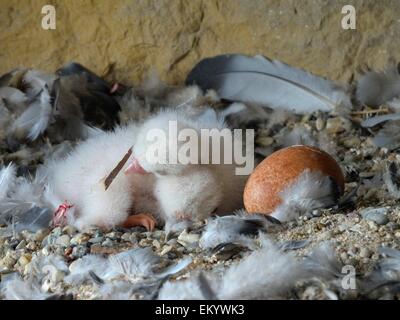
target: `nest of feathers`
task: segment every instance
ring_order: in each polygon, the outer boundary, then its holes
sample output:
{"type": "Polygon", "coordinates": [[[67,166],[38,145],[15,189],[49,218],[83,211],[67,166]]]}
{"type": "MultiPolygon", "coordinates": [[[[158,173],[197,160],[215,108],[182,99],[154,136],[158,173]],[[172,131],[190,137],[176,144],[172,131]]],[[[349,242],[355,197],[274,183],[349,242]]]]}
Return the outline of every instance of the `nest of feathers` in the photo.
{"type": "MultiPolygon", "coordinates": [[[[266,58],[229,55],[202,60],[191,72],[182,86],[168,86],[152,75],[141,85],[122,84],[106,80],[77,63],[69,63],[52,74],[30,69],[16,69],[0,77],[0,297],[6,299],[341,299],[399,299],[400,269],[400,219],[398,201],[400,194],[399,157],[397,153],[400,137],[398,126],[400,90],[397,85],[400,77],[397,65],[381,72],[369,71],[361,75],[357,82],[342,86],[309,73],[266,58]],[[64,159],[80,143],[122,125],[142,122],[164,109],[174,109],[196,118],[201,117],[210,109],[231,128],[255,128],[255,157],[258,162],[279,148],[299,144],[313,145],[330,153],[342,167],[346,177],[344,196],[328,207],[303,200],[309,195],[318,193],[311,180],[303,181],[300,200],[298,190],[286,193],[284,219],[280,221],[266,215],[249,215],[241,209],[224,216],[211,217],[176,233],[168,233],[160,227],[150,233],[142,228],[115,227],[107,232],[97,227],[82,231],[70,226],[50,227],[53,212],[43,197],[46,173],[42,165],[51,159],[64,159]],[[344,283],[347,270],[354,271],[354,277],[344,283]]],[[[108,187],[121,168],[116,161],[115,172],[109,171],[108,187]]]]}

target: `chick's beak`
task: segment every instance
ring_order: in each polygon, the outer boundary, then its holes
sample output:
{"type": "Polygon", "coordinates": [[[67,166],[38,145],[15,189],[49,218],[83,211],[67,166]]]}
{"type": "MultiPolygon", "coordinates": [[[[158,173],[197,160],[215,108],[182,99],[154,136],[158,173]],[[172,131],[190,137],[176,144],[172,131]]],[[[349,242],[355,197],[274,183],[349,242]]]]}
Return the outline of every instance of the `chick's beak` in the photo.
{"type": "Polygon", "coordinates": [[[133,159],[130,163],[126,170],[124,172],[125,174],[136,173],[141,174],[145,174],[148,172],[146,171],[145,171],[136,158],[133,158],[133,159]]]}

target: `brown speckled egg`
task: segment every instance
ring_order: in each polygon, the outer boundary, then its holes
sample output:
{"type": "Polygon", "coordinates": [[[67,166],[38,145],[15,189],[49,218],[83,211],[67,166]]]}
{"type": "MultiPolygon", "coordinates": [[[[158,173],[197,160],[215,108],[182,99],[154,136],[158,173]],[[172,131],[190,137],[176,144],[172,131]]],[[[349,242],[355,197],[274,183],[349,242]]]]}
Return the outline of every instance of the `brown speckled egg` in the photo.
{"type": "Polygon", "coordinates": [[[249,178],[246,184],[244,192],[244,204],[248,213],[258,213],[271,214],[276,207],[282,202],[279,193],[292,183],[294,182],[297,177],[307,169],[314,171],[318,171],[332,177],[336,182],[342,194],[344,190],[344,176],[337,162],[327,153],[317,148],[303,145],[296,145],[279,150],[270,155],[259,164],[249,178]]]}

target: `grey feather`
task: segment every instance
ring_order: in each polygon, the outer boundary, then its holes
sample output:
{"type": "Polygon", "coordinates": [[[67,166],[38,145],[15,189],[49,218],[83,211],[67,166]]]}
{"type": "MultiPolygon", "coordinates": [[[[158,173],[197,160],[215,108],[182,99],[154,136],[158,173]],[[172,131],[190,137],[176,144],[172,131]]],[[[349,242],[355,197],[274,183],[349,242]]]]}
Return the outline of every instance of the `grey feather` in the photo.
{"type": "Polygon", "coordinates": [[[384,72],[378,72],[372,71],[365,74],[360,78],[357,84],[356,95],[357,98],[361,103],[372,106],[379,106],[388,101],[396,97],[400,94],[400,75],[397,67],[387,68],[384,72]]]}
{"type": "Polygon", "coordinates": [[[40,284],[33,280],[23,280],[19,275],[15,274],[10,278],[0,283],[0,295],[6,300],[44,300],[50,295],[41,291],[40,284]]]}
{"type": "Polygon", "coordinates": [[[0,201],[1,201],[6,198],[6,197],[8,193],[13,187],[15,183],[16,175],[16,166],[11,163],[6,167],[1,169],[0,172],[0,201]]]}
{"type": "Polygon", "coordinates": [[[115,255],[111,255],[109,258],[110,267],[115,270],[116,273],[122,274],[129,278],[142,277],[147,277],[153,274],[153,270],[154,266],[160,262],[160,258],[154,254],[151,248],[138,248],[123,252],[115,255]]]}
{"type": "Polygon", "coordinates": [[[19,89],[11,87],[0,87],[0,100],[4,101],[6,106],[9,110],[14,112],[19,110],[28,100],[27,96],[21,91],[19,89]]]}
{"type": "Polygon", "coordinates": [[[368,128],[373,127],[384,122],[392,120],[400,120],[400,113],[391,113],[393,114],[389,114],[372,117],[365,120],[361,122],[361,126],[368,128]]]}
{"type": "Polygon", "coordinates": [[[332,242],[326,241],[320,243],[304,260],[303,265],[305,269],[310,275],[320,277],[324,279],[330,279],[342,276],[341,271],[342,267],[339,261],[336,257],[335,251],[332,242]]]}
{"type": "Polygon", "coordinates": [[[391,292],[395,294],[400,292],[400,252],[399,250],[387,247],[379,247],[379,253],[384,256],[377,264],[372,271],[364,280],[362,283],[362,291],[369,297],[373,298],[373,293],[382,289],[387,288],[391,292]]]}
{"type": "Polygon", "coordinates": [[[31,232],[35,232],[39,230],[49,228],[50,224],[53,217],[53,212],[48,208],[43,208],[35,206],[31,209],[27,211],[20,215],[17,225],[15,227],[15,232],[19,232],[23,230],[27,230],[31,232]]]}
{"type": "Polygon", "coordinates": [[[400,173],[399,166],[398,164],[394,162],[390,162],[386,167],[386,169],[383,175],[383,179],[385,183],[389,193],[394,199],[399,199],[400,197],[400,173]]]}
{"type": "Polygon", "coordinates": [[[223,243],[239,243],[248,246],[252,246],[252,239],[258,235],[260,231],[264,230],[264,231],[272,227],[280,224],[280,222],[274,218],[262,215],[249,215],[239,210],[238,214],[212,218],[208,222],[203,232],[199,242],[200,247],[209,249],[214,248],[223,243]]]}
{"type": "Polygon", "coordinates": [[[283,190],[280,194],[282,201],[282,205],[278,206],[271,216],[283,222],[295,219],[304,214],[312,212],[314,209],[330,207],[338,203],[340,193],[337,185],[333,178],[322,175],[319,171],[313,172],[307,169],[290,185],[283,190]]]}
{"type": "Polygon", "coordinates": [[[350,107],[351,105],[349,97],[344,89],[332,82],[275,60],[270,60],[261,56],[252,57],[236,54],[223,55],[205,59],[198,63],[187,77],[186,84],[197,84],[204,90],[215,89],[220,97],[227,100],[255,103],[275,109],[282,108],[292,110],[297,113],[306,113],[318,110],[325,111],[331,111],[340,106],[350,107]]]}
{"type": "Polygon", "coordinates": [[[373,138],[372,140],[374,144],[378,147],[382,148],[386,148],[390,150],[394,150],[400,147],[400,134],[399,127],[400,121],[398,120],[396,121],[387,121],[383,126],[373,138]]]}
{"type": "Polygon", "coordinates": [[[14,123],[14,131],[18,132],[21,131],[31,140],[35,140],[46,130],[49,123],[52,112],[51,100],[50,95],[47,88],[43,88],[41,92],[39,93],[38,98],[33,101],[29,106],[14,123]]]}

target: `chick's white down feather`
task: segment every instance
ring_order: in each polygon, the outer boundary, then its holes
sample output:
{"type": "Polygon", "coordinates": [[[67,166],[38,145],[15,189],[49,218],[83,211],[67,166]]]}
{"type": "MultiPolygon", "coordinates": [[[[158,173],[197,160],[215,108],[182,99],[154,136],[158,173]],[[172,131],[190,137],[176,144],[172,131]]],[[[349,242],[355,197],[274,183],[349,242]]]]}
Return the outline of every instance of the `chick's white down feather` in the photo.
{"type": "MultiPolygon", "coordinates": [[[[168,136],[169,121],[177,121],[178,128],[193,128],[198,134],[202,128],[224,128],[223,121],[212,113],[197,121],[177,111],[164,111],[141,124],[132,124],[128,126],[116,128],[114,132],[104,132],[83,142],[64,159],[53,161],[47,164],[48,188],[61,202],[52,206],[54,211],[62,201],[73,205],[68,215],[69,222],[78,228],[83,229],[92,225],[110,227],[122,224],[131,213],[152,213],[161,222],[167,222],[167,226],[173,226],[178,220],[191,221],[204,219],[214,211],[220,213],[240,208],[242,204],[241,194],[246,176],[235,176],[235,165],[215,165],[155,163],[148,161],[148,149],[152,142],[147,141],[147,133],[152,129],[161,130],[167,134],[167,142],[174,138],[168,136]],[[124,170],[130,165],[128,161],[106,191],[104,185],[104,180],[131,147],[133,144],[133,155],[148,174],[124,174],[124,170]]],[[[169,149],[165,148],[168,155],[169,149]]]]}
{"type": "MultiPolygon", "coordinates": [[[[106,193],[104,186],[104,180],[131,146],[137,129],[136,125],[116,129],[115,131],[101,134],[80,144],[72,153],[63,160],[57,160],[48,164],[48,177],[49,187],[60,200],[73,204],[76,215],[68,214],[69,222],[80,228],[92,225],[98,225],[109,227],[122,223],[128,216],[132,203],[132,185],[129,178],[122,174],[118,175],[106,193]]],[[[141,188],[146,187],[142,184],[141,188]]]]}

